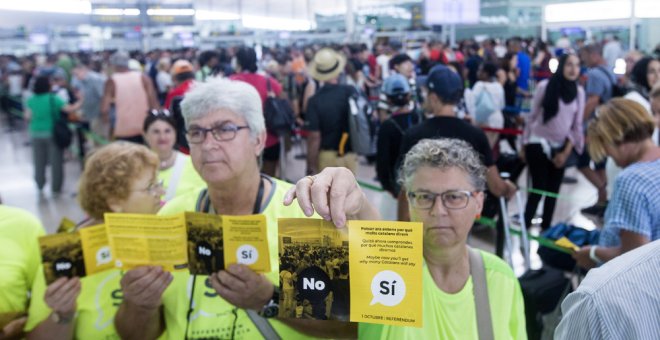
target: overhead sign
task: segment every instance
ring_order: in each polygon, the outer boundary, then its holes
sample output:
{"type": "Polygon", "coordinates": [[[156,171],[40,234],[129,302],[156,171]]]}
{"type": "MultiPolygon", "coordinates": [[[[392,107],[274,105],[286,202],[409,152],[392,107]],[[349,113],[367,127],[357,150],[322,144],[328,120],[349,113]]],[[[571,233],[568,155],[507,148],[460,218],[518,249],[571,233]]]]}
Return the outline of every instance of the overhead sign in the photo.
{"type": "Polygon", "coordinates": [[[193,4],[164,5],[160,4],[148,4],[141,3],[137,4],[92,4],[91,19],[91,24],[97,26],[136,26],[140,25],[155,26],[189,26],[194,25],[195,19],[195,12],[193,4]]]}
{"type": "Polygon", "coordinates": [[[479,23],[480,13],[480,0],[424,0],[424,18],[426,25],[459,24],[474,24],[479,23]]]}

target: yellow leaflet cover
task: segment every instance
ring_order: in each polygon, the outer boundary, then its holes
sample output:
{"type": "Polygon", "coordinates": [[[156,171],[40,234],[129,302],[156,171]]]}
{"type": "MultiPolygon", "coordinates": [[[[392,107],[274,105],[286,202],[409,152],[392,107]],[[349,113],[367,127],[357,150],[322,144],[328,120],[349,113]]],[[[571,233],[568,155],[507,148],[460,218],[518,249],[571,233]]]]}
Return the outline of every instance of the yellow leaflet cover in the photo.
{"type": "Polygon", "coordinates": [[[292,318],[349,321],[350,287],[348,230],[344,228],[338,229],[331,223],[320,219],[298,218],[280,218],[278,222],[278,250],[280,254],[280,291],[282,303],[280,304],[279,317],[292,318]]]}
{"type": "Polygon", "coordinates": [[[270,271],[270,258],[267,235],[267,223],[264,215],[257,215],[233,216],[223,215],[222,220],[225,265],[227,266],[234,263],[238,263],[246,265],[256,272],[266,273],[270,271]]]}
{"type": "Polygon", "coordinates": [[[114,268],[114,265],[105,225],[97,225],[80,229],[78,232],[80,236],[82,246],[85,265],[87,275],[91,275],[100,272],[114,268]]]}
{"type": "Polygon", "coordinates": [[[106,213],[104,219],[112,255],[115,260],[115,267],[126,270],[145,265],[159,266],[168,271],[182,271],[188,268],[186,241],[186,228],[183,214],[164,216],[137,214],[126,214],[106,213]]]}
{"type": "Polygon", "coordinates": [[[422,327],[422,306],[423,228],[422,223],[415,222],[367,221],[348,221],[349,237],[350,283],[351,294],[350,299],[351,321],[405,326],[422,327]]]}
{"type": "Polygon", "coordinates": [[[56,233],[71,232],[75,231],[76,223],[70,219],[64,217],[60,222],[56,233]]]}
{"type": "Polygon", "coordinates": [[[43,268],[47,286],[61,277],[82,277],[86,276],[85,266],[80,237],[78,233],[62,233],[43,236],[38,238],[42,257],[43,268]]]}
{"type": "Polygon", "coordinates": [[[188,237],[187,244],[188,257],[190,273],[193,275],[209,275],[225,268],[223,242],[222,218],[218,215],[195,212],[185,212],[185,217],[188,237]]]}
{"type": "Polygon", "coordinates": [[[580,248],[571,241],[566,237],[565,236],[555,241],[555,244],[563,248],[570,249],[568,250],[574,251],[578,251],[580,248]]]}

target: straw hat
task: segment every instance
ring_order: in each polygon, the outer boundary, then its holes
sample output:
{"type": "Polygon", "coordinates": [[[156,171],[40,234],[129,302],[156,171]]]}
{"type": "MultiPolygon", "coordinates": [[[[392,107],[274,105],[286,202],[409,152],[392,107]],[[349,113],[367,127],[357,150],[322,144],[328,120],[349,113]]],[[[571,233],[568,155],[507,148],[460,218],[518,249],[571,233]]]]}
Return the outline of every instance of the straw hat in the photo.
{"type": "Polygon", "coordinates": [[[315,79],[319,81],[326,81],[336,77],[344,70],[346,59],[339,53],[329,48],[323,48],[316,53],[310,65],[309,74],[315,79]]]}

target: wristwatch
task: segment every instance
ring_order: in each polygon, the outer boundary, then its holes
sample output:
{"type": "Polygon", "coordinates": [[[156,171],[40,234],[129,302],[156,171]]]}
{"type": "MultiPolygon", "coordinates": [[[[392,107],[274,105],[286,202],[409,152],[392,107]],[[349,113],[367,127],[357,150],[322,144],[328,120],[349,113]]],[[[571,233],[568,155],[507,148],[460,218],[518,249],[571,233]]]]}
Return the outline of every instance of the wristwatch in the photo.
{"type": "Polygon", "coordinates": [[[57,312],[53,311],[51,314],[51,320],[55,323],[59,325],[69,324],[75,317],[76,313],[65,314],[61,314],[57,312]]]}
{"type": "Polygon", "coordinates": [[[590,259],[598,265],[600,265],[604,262],[596,255],[596,249],[599,247],[595,246],[591,246],[590,249],[589,253],[590,259]]]}
{"type": "Polygon", "coordinates": [[[279,287],[275,286],[274,289],[273,294],[270,300],[262,308],[260,312],[259,310],[259,315],[265,318],[272,318],[277,316],[279,312],[279,304],[280,294],[279,287]]]}

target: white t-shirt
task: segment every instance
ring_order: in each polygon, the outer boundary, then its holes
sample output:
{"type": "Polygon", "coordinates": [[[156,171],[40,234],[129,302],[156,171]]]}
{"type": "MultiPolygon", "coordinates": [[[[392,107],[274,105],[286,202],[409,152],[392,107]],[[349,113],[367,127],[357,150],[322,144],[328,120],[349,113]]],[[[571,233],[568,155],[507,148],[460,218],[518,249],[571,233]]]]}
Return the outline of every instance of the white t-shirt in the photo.
{"type": "Polygon", "coordinates": [[[389,61],[391,57],[385,54],[380,54],[376,59],[377,64],[380,66],[382,72],[381,75],[381,79],[385,79],[389,77],[390,73],[389,66],[389,61]]]}
{"type": "Polygon", "coordinates": [[[159,93],[163,93],[167,91],[169,87],[171,87],[173,83],[171,75],[168,73],[163,71],[159,71],[157,74],[156,81],[158,87],[158,91],[159,93]]]}

